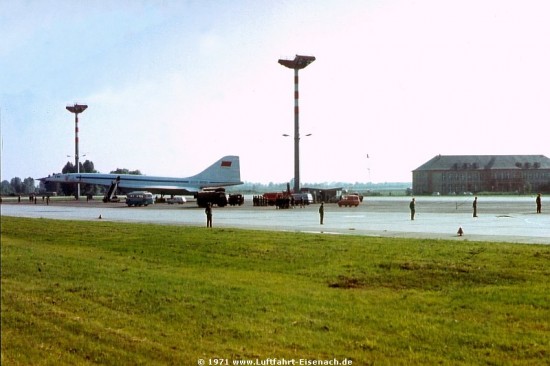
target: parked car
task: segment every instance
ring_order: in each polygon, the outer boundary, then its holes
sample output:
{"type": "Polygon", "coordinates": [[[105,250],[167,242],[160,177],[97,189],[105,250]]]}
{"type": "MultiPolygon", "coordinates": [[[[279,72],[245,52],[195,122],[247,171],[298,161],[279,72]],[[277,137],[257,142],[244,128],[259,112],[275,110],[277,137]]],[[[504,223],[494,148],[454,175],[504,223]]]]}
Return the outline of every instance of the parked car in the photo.
{"type": "Polygon", "coordinates": [[[313,203],[313,198],[312,194],[308,193],[295,193],[291,195],[294,200],[294,204],[296,205],[305,204],[303,205],[308,205],[311,203],[313,203]]]}
{"type": "Polygon", "coordinates": [[[171,204],[182,204],[186,203],[186,199],[184,197],[180,196],[175,196],[166,199],[166,203],[171,204]]]}
{"type": "Polygon", "coordinates": [[[241,206],[244,202],[244,198],[242,194],[230,194],[228,200],[228,204],[232,206],[238,205],[241,206]]]}
{"type": "Polygon", "coordinates": [[[197,192],[195,196],[196,200],[198,206],[203,208],[208,206],[208,204],[212,205],[216,205],[219,207],[224,207],[228,204],[228,200],[224,188],[211,191],[203,191],[197,192]]]}
{"type": "Polygon", "coordinates": [[[338,207],[347,206],[345,207],[352,206],[357,207],[360,203],[360,199],[358,195],[344,195],[338,202],[338,207]]]}
{"type": "Polygon", "coordinates": [[[129,193],[126,198],[126,204],[129,206],[146,206],[150,204],[154,204],[154,199],[152,193],[144,191],[135,191],[130,193],[129,193]]]}

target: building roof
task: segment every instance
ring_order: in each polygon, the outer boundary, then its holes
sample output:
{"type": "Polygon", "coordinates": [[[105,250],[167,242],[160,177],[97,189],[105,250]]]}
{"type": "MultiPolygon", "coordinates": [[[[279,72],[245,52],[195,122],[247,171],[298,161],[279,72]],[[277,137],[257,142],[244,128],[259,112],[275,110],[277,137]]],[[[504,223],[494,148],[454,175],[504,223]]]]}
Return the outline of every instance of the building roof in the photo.
{"type": "Polygon", "coordinates": [[[550,159],[543,155],[438,155],[433,158],[413,171],[436,171],[459,170],[492,169],[550,169],[550,159]]]}

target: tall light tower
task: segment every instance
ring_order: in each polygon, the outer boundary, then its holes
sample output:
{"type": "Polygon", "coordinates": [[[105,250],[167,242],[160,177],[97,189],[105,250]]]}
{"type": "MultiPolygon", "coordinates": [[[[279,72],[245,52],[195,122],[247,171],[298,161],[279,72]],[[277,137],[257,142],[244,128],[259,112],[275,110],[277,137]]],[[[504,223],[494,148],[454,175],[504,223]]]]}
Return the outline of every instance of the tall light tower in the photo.
{"type": "Polygon", "coordinates": [[[299,80],[298,71],[306,67],[315,60],[315,57],[309,56],[296,55],[295,60],[287,60],[279,59],[278,63],[288,68],[294,69],[294,99],[295,103],[294,110],[294,192],[297,193],[300,191],[300,170],[299,147],[300,136],[299,133],[299,80]]]}
{"type": "MultiPolygon", "coordinates": [[[[73,106],[67,106],[66,109],[71,112],[75,114],[75,164],[77,169],[77,173],[80,173],[79,166],[79,141],[78,134],[79,130],[78,125],[78,115],[86,110],[88,106],[86,105],[80,105],[75,103],[73,106]]],[[[81,184],[77,183],[77,188],[76,199],[78,200],[80,196],[80,185],[81,184]]]]}

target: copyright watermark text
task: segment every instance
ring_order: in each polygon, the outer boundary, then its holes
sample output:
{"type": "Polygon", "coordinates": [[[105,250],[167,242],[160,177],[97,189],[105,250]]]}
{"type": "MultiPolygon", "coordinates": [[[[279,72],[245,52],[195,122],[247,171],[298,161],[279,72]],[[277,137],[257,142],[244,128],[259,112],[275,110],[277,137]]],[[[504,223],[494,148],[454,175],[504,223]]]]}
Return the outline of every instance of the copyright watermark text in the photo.
{"type": "Polygon", "coordinates": [[[353,361],[348,359],[308,359],[304,358],[292,359],[279,358],[249,359],[238,359],[216,358],[197,359],[197,365],[202,366],[220,366],[239,365],[262,366],[266,365],[270,366],[272,365],[277,366],[281,365],[304,366],[319,366],[323,365],[330,366],[346,366],[353,365],[353,361]]]}

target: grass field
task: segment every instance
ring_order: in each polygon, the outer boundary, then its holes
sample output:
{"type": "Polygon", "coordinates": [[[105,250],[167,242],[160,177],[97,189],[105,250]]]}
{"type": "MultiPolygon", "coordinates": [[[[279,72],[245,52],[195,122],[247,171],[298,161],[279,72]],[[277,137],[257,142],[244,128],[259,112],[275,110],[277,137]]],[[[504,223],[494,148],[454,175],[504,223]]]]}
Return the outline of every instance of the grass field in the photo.
{"type": "Polygon", "coordinates": [[[79,222],[1,217],[2,292],[1,297],[2,334],[1,365],[106,364],[118,365],[157,364],[198,365],[226,365],[239,360],[268,365],[285,360],[346,360],[354,365],[377,364],[452,364],[533,365],[550,364],[550,246],[324,235],[101,222],[79,222]]]}

